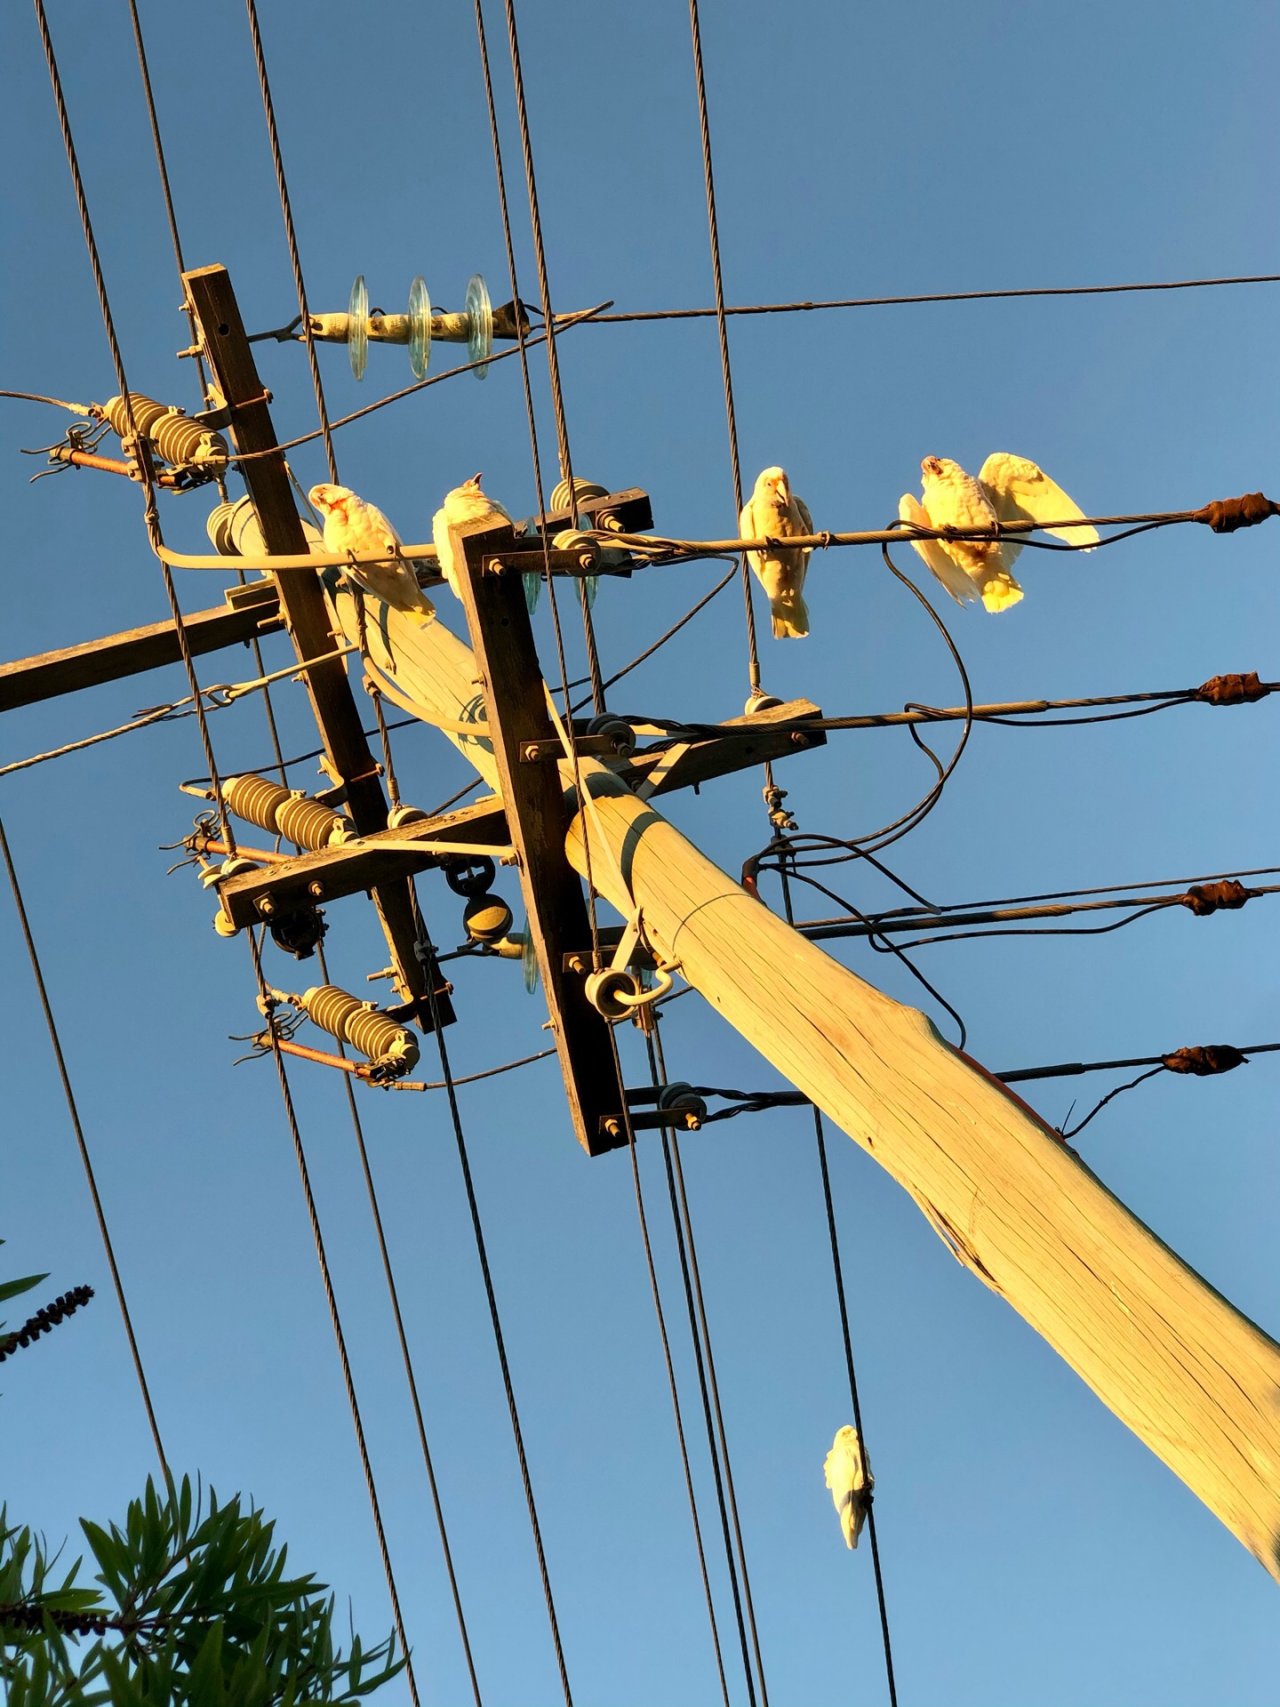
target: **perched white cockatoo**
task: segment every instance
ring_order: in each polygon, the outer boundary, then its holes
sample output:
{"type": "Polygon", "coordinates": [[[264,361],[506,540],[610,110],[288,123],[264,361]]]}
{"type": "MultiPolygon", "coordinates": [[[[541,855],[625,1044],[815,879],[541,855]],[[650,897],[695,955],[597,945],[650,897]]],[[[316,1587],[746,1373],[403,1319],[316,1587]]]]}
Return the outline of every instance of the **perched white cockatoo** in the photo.
{"type": "Polygon", "coordinates": [[[840,1519],[841,1528],[848,1548],[855,1549],[871,1502],[874,1480],[866,1461],[858,1434],[854,1427],[847,1425],[838,1430],[824,1464],[825,1480],[840,1519]]]}
{"type": "Polygon", "coordinates": [[[327,553],[387,551],[390,555],[385,562],[351,564],[343,570],[348,579],[363,592],[426,623],[436,618],[435,608],[423,594],[410,563],[398,555],[400,537],[381,511],[344,486],[326,483],[311,487],[307,499],[324,518],[323,542],[327,553]]]}
{"type": "MultiPolygon", "coordinates": [[[[750,564],[770,599],[773,638],[806,637],[809,632],[809,615],[802,593],[811,549],[779,547],[748,552],[750,564]]],[[[806,504],[791,491],[786,471],[777,466],[764,469],[757,479],[751,496],[739,514],[740,537],[780,539],[814,533],[811,516],[806,504]]]]}
{"type": "MultiPolygon", "coordinates": [[[[995,529],[998,523],[1029,520],[1038,524],[1068,522],[1084,516],[1076,503],[1031,460],[1000,451],[987,457],[976,480],[951,459],[928,456],[921,462],[923,505],[908,493],[900,499],[899,518],[920,526],[995,529]]],[[[913,545],[934,575],[958,603],[981,598],[987,610],[996,614],[1021,600],[1024,592],[1010,571],[1024,544],[1018,536],[999,540],[956,540],[912,539],[913,545]]],[[[1047,529],[1070,544],[1091,549],[1100,538],[1092,526],[1047,529]]]]}
{"type": "Polygon", "coordinates": [[[433,516],[432,536],[438,555],[441,572],[456,596],[460,598],[458,571],[448,528],[485,521],[511,523],[511,517],[501,504],[480,490],[481,473],[446,493],[442,507],[433,516]]]}

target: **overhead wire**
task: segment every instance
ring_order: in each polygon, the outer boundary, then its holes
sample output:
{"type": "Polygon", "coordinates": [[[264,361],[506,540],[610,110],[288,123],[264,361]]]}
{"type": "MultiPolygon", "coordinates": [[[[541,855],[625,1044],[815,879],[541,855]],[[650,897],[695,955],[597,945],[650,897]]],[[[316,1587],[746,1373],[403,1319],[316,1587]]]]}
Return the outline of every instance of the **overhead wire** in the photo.
{"type": "MultiPolygon", "coordinates": [[[[697,0],[689,0],[688,8],[699,123],[704,188],[720,360],[734,500],[734,515],[740,514],[743,506],[743,490],[735,412],[730,353],[726,320],[712,152],[699,12],[697,0]]],[[[745,554],[741,555],[739,568],[744,600],[749,681],[752,693],[758,692],[761,684],[760,665],[750,575],[745,554]]],[[[771,768],[766,764],[766,787],[772,784],[771,768]]]]}
{"type": "MultiPolygon", "coordinates": [[[[44,0],[33,0],[36,17],[83,235],[113,367],[130,436],[135,443],[137,464],[144,496],[144,520],[150,542],[158,554],[163,543],[151,459],[145,442],[139,437],[121,351],[81,173],[44,0]]],[[[187,632],[169,567],[161,557],[161,570],[179,649],[193,699],[206,765],[216,783],[217,768],[187,632]]],[[[234,830],[220,800],[219,811],[225,840],[234,848],[234,830]]]]}
{"type": "MultiPolygon", "coordinates": [[[[677,1246],[695,1350],[695,1359],[731,1577],[734,1606],[742,1645],[749,1703],[755,1703],[756,1690],[746,1649],[749,1634],[762,1707],[767,1707],[767,1690],[745,1546],[716,1371],[715,1360],[678,1137],[674,1127],[663,1130],[663,1150],[677,1246]],[[728,1545],[731,1527],[734,1547],[728,1545]],[[736,1549],[736,1575],[732,1563],[736,1549]]],[[[652,1040],[653,1058],[651,1069],[655,1083],[669,1083],[661,1034],[655,1030],[652,1040]]]]}
{"type": "Polygon", "coordinates": [[[508,1410],[562,1692],[567,1707],[573,1707],[570,1680],[556,1612],[554,1598],[512,1378],[468,1152],[434,981],[429,980],[427,995],[472,1228],[508,1410]]]}
{"type": "Polygon", "coordinates": [[[173,1483],[138,1342],[102,1200],[42,970],[34,937],[2,818],[0,822],[0,848],[60,1080],[102,1242],[148,1424],[166,1484],[173,1483]]]}
{"type": "MultiPolygon", "coordinates": [[[[343,1083],[401,1355],[464,1658],[476,1707],[481,1707],[482,1698],[418,1388],[417,1377],[405,1329],[398,1286],[387,1242],[366,1142],[350,1079],[344,1076],[343,1083]]],[[[337,483],[338,468],[332,430],[310,323],[304,275],[255,0],[246,0],[246,9],[304,339],[330,479],[337,483]]],[[[387,724],[377,686],[369,680],[366,684],[372,699],[392,805],[398,804],[399,793],[387,724]]],[[[408,1654],[394,1578],[379,1517],[379,1539],[402,1644],[408,1654]]],[[[349,1394],[364,1454],[353,1383],[348,1374],[349,1394]]],[[[329,977],[323,946],[318,945],[323,977],[329,977]]],[[[283,1079],[282,1055],[273,1029],[273,1040],[283,1079]]],[[[371,1467],[366,1464],[371,1500],[375,1499],[371,1467]]],[[[284,760],[276,741],[277,761],[283,775],[284,760]]],[[[410,1690],[416,1703],[418,1693],[410,1672],[410,1690]]],[[[322,1265],[325,1270],[322,1250],[317,1242],[322,1265]]],[[[363,630],[363,601],[359,611],[363,630]]],[[[335,1313],[335,1332],[340,1334],[335,1313]]]]}
{"type": "Polygon", "coordinates": [[[1184,290],[1200,288],[1280,283],[1280,275],[1247,275],[1131,283],[995,289],[960,292],[921,293],[779,303],[735,305],[663,310],[621,311],[600,316],[601,323],[656,322],[678,320],[799,313],[886,306],[1016,299],[1067,297],[1184,290]]]}
{"type": "MultiPolygon", "coordinates": [[[[681,1218],[672,1151],[675,1140],[675,1126],[662,1127],[662,1150],[674,1238],[680,1271],[708,1453],[720,1526],[726,1572],[732,1602],[743,1673],[750,1707],[755,1707],[756,1693],[738,1565],[734,1552],[724,1472],[716,1435],[707,1371],[710,1342],[704,1343],[684,1224],[681,1218]]],[[[655,1087],[668,1081],[660,1030],[645,1036],[651,1083],[655,1087]]]]}
{"type": "MultiPolygon", "coordinates": [[[[816,1148],[833,1271],[833,1277],[854,1425],[869,1463],[870,1456],[854,1359],[847,1297],[830,1176],[824,1121],[820,1110],[815,1104],[812,1108],[816,1148]]],[[[867,1519],[890,1707],[897,1707],[897,1694],[892,1652],[892,1643],[874,1503],[873,1499],[867,1503],[867,1519]]],[[[785,870],[782,876],[784,912],[788,924],[794,926],[794,915],[788,879],[785,870]]]]}
{"type": "Polygon", "coordinates": [[[308,310],[305,283],[274,108],[257,10],[256,0],[245,0],[246,11],[287,244],[297,299],[301,315],[303,336],[328,467],[330,480],[336,484],[338,476],[332,433],[308,310]]]}
{"type": "MultiPolygon", "coordinates": [[[[570,513],[577,517],[577,488],[574,478],[556,339],[557,335],[541,221],[532,144],[523,77],[514,0],[503,0],[513,85],[520,136],[534,256],[545,329],[549,381],[561,477],[567,486],[570,513]]],[[[597,646],[587,585],[584,580],[577,585],[593,704],[598,715],[605,710],[597,646]]],[[[501,180],[500,149],[496,120],[490,107],[496,160],[501,180]]],[[[556,626],[554,582],[548,572],[548,591],[556,626]]],[[[514,282],[514,252],[508,241],[508,256],[514,282]]],[[[504,189],[501,193],[504,220],[507,213],[504,189]]],[[[568,713],[568,694],[565,690],[565,706],[568,713]]]]}
{"type": "Polygon", "coordinates": [[[420,1699],[392,1561],[348,1351],[302,1138],[276,1025],[271,1019],[271,988],[265,977],[258,939],[253,929],[245,933],[264,1009],[268,1014],[267,1030],[302,1190],[355,1437],[396,1630],[404,1657],[405,1675],[413,1707],[419,1707],[420,1699]]]}

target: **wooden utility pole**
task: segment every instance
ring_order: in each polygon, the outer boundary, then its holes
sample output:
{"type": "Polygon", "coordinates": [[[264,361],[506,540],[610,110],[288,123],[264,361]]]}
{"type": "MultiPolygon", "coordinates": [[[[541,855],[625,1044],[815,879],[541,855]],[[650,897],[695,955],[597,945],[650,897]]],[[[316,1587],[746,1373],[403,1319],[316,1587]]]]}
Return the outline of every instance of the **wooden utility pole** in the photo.
{"type": "MultiPolygon", "coordinates": [[[[268,555],[306,554],[308,550],[282,453],[278,451],[267,400],[226,268],[210,266],[183,273],[184,286],[198,325],[201,347],[221,403],[228,409],[229,430],[237,453],[252,455],[239,465],[252,499],[268,555]]],[[[376,763],[368,747],[342,659],[335,658],[330,616],[317,575],[283,574],[275,577],[280,613],[300,661],[326,658],[303,673],[323,744],[326,767],[333,781],[344,788],[351,819],[361,834],[382,830],[387,823],[387,805],[376,763]]],[[[431,958],[423,961],[409,880],[402,876],[374,886],[373,899],[390,948],[396,987],[420,1024],[430,1029],[432,1008],[427,998],[427,977],[437,984],[436,1010],[445,1024],[454,1018],[447,991],[431,958]]]]}
{"type": "MultiPolygon", "coordinates": [[[[799,935],[699,852],[614,767],[581,753],[576,764],[558,763],[566,858],[629,919],[641,908],[647,939],[715,1009],[909,1192],[956,1257],[1027,1320],[1109,1406],[1279,1579],[1280,1569],[1280,1349],[1132,1215],[1021,1099],[940,1038],[926,1016],[881,994],[799,935]]],[[[504,785],[494,749],[515,695],[526,710],[546,702],[541,679],[506,683],[438,622],[421,627],[389,610],[379,664],[404,704],[442,728],[492,787],[504,785]]],[[[519,580],[515,570],[492,574],[514,548],[508,529],[463,533],[475,617],[477,580],[519,580]]],[[[355,619],[351,601],[338,597],[339,616],[350,633],[355,619]]]]}

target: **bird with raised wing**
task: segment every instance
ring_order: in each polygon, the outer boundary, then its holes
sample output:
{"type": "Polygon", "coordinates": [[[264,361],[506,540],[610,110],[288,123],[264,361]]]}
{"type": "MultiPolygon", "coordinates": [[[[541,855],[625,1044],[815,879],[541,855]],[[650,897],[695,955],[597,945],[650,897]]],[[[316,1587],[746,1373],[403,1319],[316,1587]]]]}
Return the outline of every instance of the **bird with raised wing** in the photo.
{"type": "MultiPolygon", "coordinates": [[[[923,503],[906,493],[899,502],[899,518],[915,526],[936,529],[982,529],[997,534],[1001,524],[1028,520],[1072,545],[1091,550],[1100,538],[1076,503],[1030,459],[1003,452],[989,454],[976,479],[951,459],[929,456],[921,462],[923,503]]],[[[961,604],[981,598],[986,610],[997,614],[1023,599],[1023,590],[1010,571],[1025,543],[1017,536],[979,540],[912,538],[913,546],[945,589],[961,604]]]]}
{"type": "Polygon", "coordinates": [[[344,567],[344,574],[361,592],[428,623],[436,617],[435,608],[422,592],[410,563],[399,555],[400,537],[382,512],[345,486],[329,483],[312,486],[307,499],[324,518],[323,541],[328,554],[388,552],[387,560],[370,563],[352,563],[344,567]]]}
{"type": "MultiPolygon", "coordinates": [[[[748,560],[769,598],[774,638],[799,638],[809,634],[809,612],[802,594],[811,548],[778,544],[748,552],[748,560]]],[[[776,466],[765,469],[757,478],[751,496],[739,514],[740,538],[778,541],[814,533],[811,515],[805,503],[792,492],[786,471],[776,466]]]]}
{"type": "Polygon", "coordinates": [[[457,598],[461,598],[458,576],[459,565],[455,557],[449,529],[455,527],[482,522],[511,524],[512,518],[500,503],[483,492],[480,486],[482,475],[478,473],[461,485],[449,491],[433,517],[432,534],[442,574],[457,598]]]}
{"type": "Polygon", "coordinates": [[[871,1503],[874,1483],[856,1428],[846,1425],[837,1430],[832,1447],[824,1462],[824,1476],[840,1520],[841,1529],[848,1548],[855,1549],[871,1503]]]}

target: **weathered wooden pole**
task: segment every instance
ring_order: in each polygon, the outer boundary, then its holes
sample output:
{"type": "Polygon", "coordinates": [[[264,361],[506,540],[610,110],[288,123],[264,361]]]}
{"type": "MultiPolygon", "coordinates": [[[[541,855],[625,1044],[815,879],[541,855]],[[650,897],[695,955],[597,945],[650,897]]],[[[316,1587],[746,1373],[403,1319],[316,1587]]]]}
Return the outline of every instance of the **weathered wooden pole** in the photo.
{"type": "MultiPolygon", "coordinates": [[[[1138,1437],[1182,1479],[1274,1576],[1280,1577],[1280,1347],[1192,1270],[1118,1200],[1021,1099],[941,1039],[926,1016],[881,994],[790,928],[716,866],[599,760],[581,755],[576,773],[590,804],[573,797],[565,852],[584,875],[589,851],[593,884],[628,918],[642,907],[646,937],[744,1038],[856,1141],[908,1191],[957,1257],[1031,1324],[1138,1437]]],[[[399,684],[404,701],[438,723],[494,713],[474,655],[439,623],[420,628],[388,612],[389,626],[372,647],[399,684]]],[[[488,782],[498,781],[493,753],[465,734],[445,729],[488,782]]],[[[539,702],[546,691],[540,679],[527,685],[539,702]]],[[[480,536],[463,534],[471,560],[480,536]]],[[[492,534],[494,556],[511,536],[492,534]]],[[[565,763],[560,780],[571,789],[573,772],[565,763]]]]}

